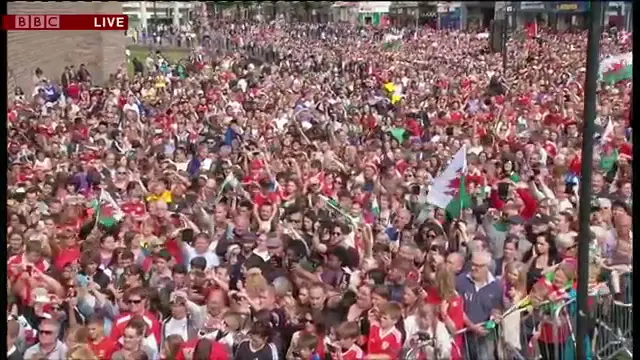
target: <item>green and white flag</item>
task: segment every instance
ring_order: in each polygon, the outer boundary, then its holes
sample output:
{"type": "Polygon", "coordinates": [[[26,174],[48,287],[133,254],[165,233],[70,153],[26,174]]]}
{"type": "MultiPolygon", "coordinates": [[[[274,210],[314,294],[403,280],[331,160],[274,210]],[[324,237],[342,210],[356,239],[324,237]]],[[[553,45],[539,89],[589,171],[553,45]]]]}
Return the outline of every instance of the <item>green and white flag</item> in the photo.
{"type": "Polygon", "coordinates": [[[328,208],[342,216],[355,226],[359,225],[360,219],[352,216],[344,209],[340,205],[337,201],[322,194],[318,194],[318,197],[323,201],[324,201],[328,208]]]}
{"type": "Polygon", "coordinates": [[[464,145],[454,156],[451,162],[443,172],[434,179],[431,187],[427,196],[427,202],[444,209],[451,218],[459,217],[462,210],[471,207],[472,202],[469,194],[466,189],[467,160],[466,159],[466,148],[464,145]]]}
{"type": "Polygon", "coordinates": [[[239,185],[239,181],[238,181],[233,173],[234,172],[230,172],[225,178],[221,186],[221,191],[225,189],[226,188],[235,188],[239,185]]]}
{"type": "Polygon", "coordinates": [[[229,173],[225,178],[223,182],[220,187],[216,196],[216,204],[222,197],[222,195],[225,189],[232,188],[230,189],[235,189],[239,187],[242,190],[241,184],[240,183],[232,172],[229,172],[229,173]]]}
{"type": "Polygon", "coordinates": [[[388,34],[383,37],[383,48],[386,50],[395,50],[399,49],[402,45],[403,41],[402,42],[403,35],[401,34],[396,35],[392,34],[388,34]]]}
{"type": "Polygon", "coordinates": [[[599,70],[599,79],[607,84],[612,85],[624,80],[628,80],[632,78],[632,69],[633,57],[631,52],[614,56],[603,59],[600,63],[599,70]]]}
{"type": "Polygon", "coordinates": [[[379,216],[380,212],[380,208],[377,200],[377,196],[373,195],[372,194],[371,207],[371,211],[376,217],[379,216]]]}
{"type": "Polygon", "coordinates": [[[91,206],[95,209],[96,217],[96,223],[102,225],[106,227],[110,227],[115,225],[124,218],[124,213],[115,201],[107,191],[102,190],[98,199],[93,201],[91,206]]]}

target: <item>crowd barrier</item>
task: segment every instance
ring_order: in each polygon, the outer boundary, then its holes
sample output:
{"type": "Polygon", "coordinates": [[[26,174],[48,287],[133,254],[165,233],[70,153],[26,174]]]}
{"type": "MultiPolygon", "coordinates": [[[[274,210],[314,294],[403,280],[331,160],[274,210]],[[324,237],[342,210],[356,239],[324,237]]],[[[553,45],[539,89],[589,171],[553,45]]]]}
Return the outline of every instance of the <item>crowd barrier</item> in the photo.
{"type": "Polygon", "coordinates": [[[241,53],[250,58],[258,60],[265,63],[273,63],[278,64],[281,57],[276,47],[269,45],[265,45],[255,44],[250,42],[246,44],[240,45],[234,38],[223,36],[206,36],[201,41],[202,47],[210,51],[217,52],[226,54],[241,53]]]}
{"type": "MultiPolygon", "coordinates": [[[[534,308],[530,306],[506,311],[500,320],[487,322],[485,327],[486,335],[480,336],[464,328],[454,335],[453,347],[449,356],[443,356],[435,351],[438,347],[433,340],[423,342],[408,350],[403,356],[404,360],[537,360],[576,360],[576,323],[578,314],[576,297],[571,297],[561,301],[544,303],[534,308]],[[456,348],[456,344],[463,344],[456,348]]],[[[586,343],[587,360],[614,360],[631,359],[633,355],[633,319],[631,298],[632,288],[632,272],[622,275],[625,286],[620,293],[612,294],[606,286],[589,295],[589,312],[585,315],[588,323],[586,343]]]]}
{"type": "Polygon", "coordinates": [[[185,36],[171,35],[156,37],[142,33],[138,33],[134,36],[128,36],[130,44],[134,45],[160,47],[158,48],[167,47],[186,49],[191,49],[197,46],[197,38],[192,36],[185,36]]]}

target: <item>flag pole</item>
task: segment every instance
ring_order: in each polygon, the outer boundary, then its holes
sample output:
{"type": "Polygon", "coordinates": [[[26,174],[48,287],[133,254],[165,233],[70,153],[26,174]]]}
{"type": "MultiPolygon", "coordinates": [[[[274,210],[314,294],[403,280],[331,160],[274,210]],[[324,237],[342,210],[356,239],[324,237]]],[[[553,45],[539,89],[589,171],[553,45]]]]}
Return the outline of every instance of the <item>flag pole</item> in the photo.
{"type": "Polygon", "coordinates": [[[595,125],[599,62],[599,47],[602,28],[601,23],[601,18],[603,10],[603,2],[590,2],[590,25],[588,35],[584,109],[584,125],[581,159],[581,171],[579,213],[578,261],[577,307],[578,305],[577,325],[576,354],[578,359],[587,359],[587,346],[586,338],[587,334],[588,294],[590,227],[591,191],[593,158],[593,137],[595,125]]]}
{"type": "Polygon", "coordinates": [[[104,189],[100,189],[100,192],[97,201],[96,209],[95,218],[94,228],[98,226],[100,214],[100,210],[101,206],[100,207],[102,196],[103,198],[103,193],[104,189]]]}
{"type": "MultiPolygon", "coordinates": [[[[464,154],[464,159],[463,174],[461,174],[461,179],[460,179],[462,187],[467,191],[466,176],[468,171],[467,166],[466,149],[466,145],[464,144],[463,143],[462,147],[464,154]]],[[[462,195],[459,190],[459,202],[460,210],[458,216],[458,220],[459,220],[463,219],[462,214],[463,214],[463,210],[464,202],[462,195]]]]}

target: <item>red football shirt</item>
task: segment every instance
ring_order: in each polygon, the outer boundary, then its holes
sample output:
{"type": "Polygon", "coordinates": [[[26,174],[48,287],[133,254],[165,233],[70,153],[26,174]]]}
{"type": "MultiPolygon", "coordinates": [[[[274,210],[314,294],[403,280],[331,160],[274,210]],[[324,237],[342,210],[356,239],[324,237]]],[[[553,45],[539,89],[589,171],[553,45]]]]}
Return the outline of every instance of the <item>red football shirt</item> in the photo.
{"type": "MultiPolygon", "coordinates": [[[[193,358],[193,353],[198,343],[202,339],[193,339],[182,343],[182,344],[175,358],[177,360],[187,360],[193,358]]],[[[229,350],[227,346],[221,343],[214,341],[212,345],[211,351],[209,355],[209,360],[227,360],[229,357],[229,350]]]]}
{"type": "Polygon", "coordinates": [[[341,353],[341,356],[342,360],[360,360],[364,359],[365,355],[364,351],[358,346],[354,344],[348,350],[341,353]]]}
{"type": "Polygon", "coordinates": [[[103,337],[102,341],[94,342],[90,342],[88,345],[91,350],[94,354],[97,357],[101,360],[110,360],[112,355],[117,349],[117,343],[107,337],[103,337]]]}
{"type": "Polygon", "coordinates": [[[395,326],[388,330],[384,331],[376,324],[375,324],[370,327],[368,338],[368,354],[383,354],[388,356],[392,359],[397,359],[402,348],[402,334],[395,326]]]}

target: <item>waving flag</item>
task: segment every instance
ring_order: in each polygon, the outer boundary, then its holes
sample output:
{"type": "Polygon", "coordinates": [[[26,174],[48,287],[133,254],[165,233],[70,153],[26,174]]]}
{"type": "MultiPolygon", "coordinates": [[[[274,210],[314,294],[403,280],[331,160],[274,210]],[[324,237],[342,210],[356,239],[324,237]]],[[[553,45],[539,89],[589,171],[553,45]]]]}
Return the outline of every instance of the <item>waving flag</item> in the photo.
{"type": "Polygon", "coordinates": [[[396,35],[392,34],[388,34],[384,36],[383,41],[383,48],[386,50],[391,50],[393,51],[399,49],[402,45],[402,41],[403,35],[401,34],[396,35]]]}
{"type": "Polygon", "coordinates": [[[101,190],[100,197],[96,200],[94,200],[92,206],[95,210],[96,216],[96,222],[106,227],[110,227],[116,225],[119,221],[123,219],[125,214],[107,191],[101,190]]]}
{"type": "Polygon", "coordinates": [[[379,216],[380,212],[380,208],[378,203],[377,198],[374,193],[374,195],[372,197],[370,207],[371,207],[371,211],[376,217],[379,216]]]}
{"type": "Polygon", "coordinates": [[[442,173],[434,179],[433,183],[427,197],[427,202],[444,209],[450,217],[454,218],[459,216],[462,210],[471,206],[471,196],[467,193],[465,184],[467,171],[466,152],[466,148],[464,145],[455,155],[452,161],[442,173]]]}
{"type": "Polygon", "coordinates": [[[612,85],[624,80],[628,80],[632,78],[632,69],[633,57],[631,52],[629,52],[624,54],[618,55],[603,59],[600,63],[599,72],[600,79],[607,84],[612,85]]]}

